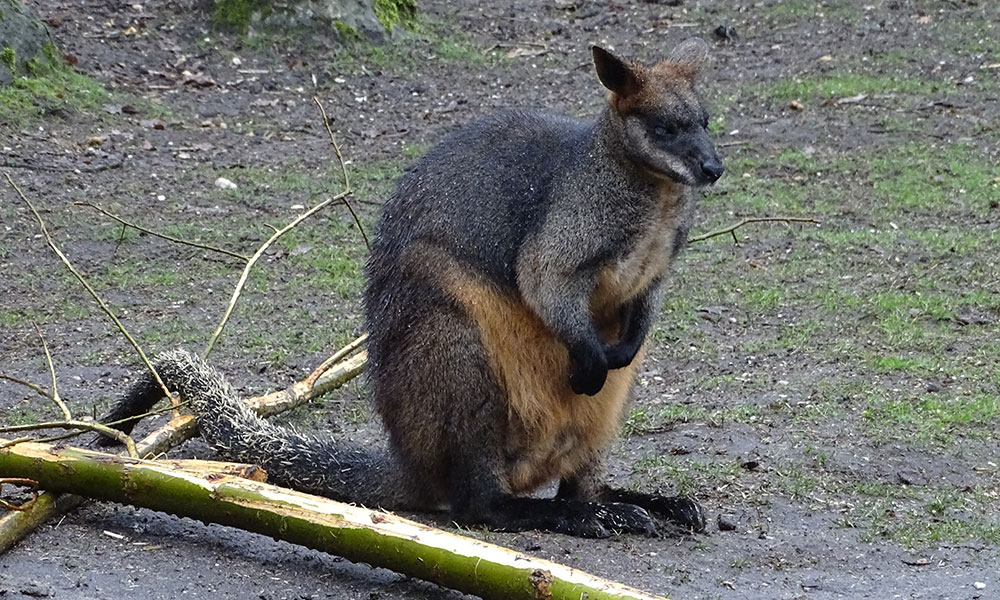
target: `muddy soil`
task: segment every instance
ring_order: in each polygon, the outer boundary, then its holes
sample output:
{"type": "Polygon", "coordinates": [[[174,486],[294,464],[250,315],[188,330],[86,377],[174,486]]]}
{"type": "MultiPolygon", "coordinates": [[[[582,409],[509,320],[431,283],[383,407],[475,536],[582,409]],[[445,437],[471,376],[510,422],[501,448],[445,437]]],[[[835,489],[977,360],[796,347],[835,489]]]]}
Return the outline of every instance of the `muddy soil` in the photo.
{"type": "MultiPolygon", "coordinates": [[[[352,169],[361,219],[370,227],[395,175],[453,128],[499,107],[536,106],[585,117],[600,110],[605,96],[590,67],[590,44],[647,60],[665,56],[678,41],[697,34],[713,45],[713,63],[702,84],[728,174],[704,195],[697,234],[752,216],[815,216],[823,225],[761,225],[693,245],[681,260],[635,391],[635,402],[609,468],[616,484],[691,493],[736,529],[677,538],[581,540],[543,532],[507,534],[475,530],[466,533],[673,598],[1000,598],[1000,451],[996,432],[1000,421],[1000,241],[998,237],[1000,9],[987,0],[597,2],[592,0],[453,2],[420,0],[422,27],[377,50],[316,32],[296,40],[272,32],[226,33],[208,26],[206,1],[117,3],[100,0],[36,2],[64,55],[108,90],[93,106],[49,98],[38,117],[2,119],[3,168],[37,204],[59,243],[151,352],[178,346],[203,348],[229,296],[239,265],[226,257],[128,231],[77,202],[92,202],[131,220],[193,240],[248,252],[305,207],[341,189],[339,171],[312,97],[323,100],[352,169]],[[236,183],[235,191],[216,187],[219,176],[236,183]]],[[[461,595],[422,582],[231,529],[107,503],[92,503],[44,527],[0,559],[0,598],[449,598],[461,595]]],[[[360,332],[360,271],[365,247],[348,213],[335,207],[311,220],[267,254],[213,360],[248,395],[285,387],[360,332]]],[[[0,372],[43,384],[49,376],[31,321],[39,322],[55,358],[61,394],[78,414],[104,411],[140,368],[135,357],[40,240],[31,215],[3,181],[0,208],[0,372]]],[[[379,435],[360,381],[285,421],[364,440],[379,435]]],[[[0,380],[0,425],[51,419],[55,410],[25,388],[0,380]]],[[[174,455],[208,457],[212,452],[195,440],[174,455]]]]}

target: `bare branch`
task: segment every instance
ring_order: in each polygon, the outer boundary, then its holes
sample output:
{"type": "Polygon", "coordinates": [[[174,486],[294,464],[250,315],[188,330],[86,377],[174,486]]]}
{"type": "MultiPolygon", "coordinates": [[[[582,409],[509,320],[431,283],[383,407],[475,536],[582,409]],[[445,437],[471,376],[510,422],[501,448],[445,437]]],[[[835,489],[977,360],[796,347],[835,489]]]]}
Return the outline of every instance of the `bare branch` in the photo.
{"type": "Polygon", "coordinates": [[[123,227],[123,232],[125,227],[130,227],[137,230],[162,239],[179,244],[186,245],[222,254],[245,261],[250,260],[247,256],[225,249],[189,241],[149,229],[123,219],[99,206],[86,202],[74,202],[74,205],[88,207],[96,210],[108,217],[120,223],[123,227]]]}
{"type": "Polygon", "coordinates": [[[332,202],[343,199],[350,192],[346,191],[327,199],[317,204],[297,217],[290,223],[281,229],[276,231],[269,239],[264,242],[247,262],[234,290],[232,297],[222,318],[211,338],[202,356],[207,358],[221,335],[222,331],[233,311],[249,276],[250,271],[254,265],[264,253],[275,241],[308,217],[320,210],[332,202]]]}
{"type": "MultiPolygon", "coordinates": [[[[129,436],[120,431],[96,422],[69,419],[64,421],[52,421],[39,423],[0,427],[2,433],[40,430],[41,429],[65,429],[79,431],[87,431],[104,434],[115,439],[126,446],[129,456],[133,458],[138,458],[135,443],[129,436]]],[[[28,440],[15,440],[16,444],[28,440]]],[[[12,442],[6,445],[14,445],[12,442]]]]}
{"type": "Polygon", "coordinates": [[[33,507],[39,496],[39,483],[32,479],[12,477],[2,477],[0,480],[0,495],[2,495],[2,488],[5,484],[23,487],[28,487],[32,493],[32,498],[27,502],[20,505],[16,505],[6,501],[0,497],[0,507],[15,511],[28,511],[33,507]]]}
{"type": "MultiPolygon", "coordinates": [[[[340,165],[344,182],[345,192],[351,192],[351,188],[345,161],[342,155],[340,147],[336,140],[328,119],[326,111],[318,98],[314,97],[313,99],[320,111],[332,145],[334,149],[340,165]]],[[[350,202],[345,196],[343,201],[353,218],[358,228],[366,247],[370,250],[370,243],[363,226],[358,216],[350,202]]]]}
{"type": "Polygon", "coordinates": [[[740,228],[748,224],[763,222],[779,222],[790,223],[795,222],[821,224],[821,222],[812,218],[790,217],[760,217],[756,218],[747,218],[735,224],[722,229],[701,235],[689,238],[688,242],[689,244],[706,240],[715,237],[727,234],[732,234],[734,239],[738,243],[735,237],[735,231],[740,228]]]}
{"type": "Polygon", "coordinates": [[[0,378],[29,388],[45,398],[51,398],[50,393],[40,386],[33,383],[0,373],[0,378]]]}
{"type": "Polygon", "coordinates": [[[63,414],[66,421],[72,420],[72,415],[67,406],[62,400],[59,395],[57,387],[56,375],[52,359],[45,340],[40,328],[36,322],[32,323],[41,342],[46,358],[51,377],[52,385],[51,391],[49,398],[59,407],[63,414]]]}
{"type": "Polygon", "coordinates": [[[312,386],[318,378],[331,368],[334,364],[355,351],[363,345],[368,338],[368,334],[366,333],[351,342],[336,352],[320,364],[304,381],[307,385],[312,386]]]}
{"type": "Polygon", "coordinates": [[[167,388],[139,345],[93,288],[75,268],[54,242],[47,229],[43,219],[32,204],[12,179],[6,171],[4,174],[8,182],[31,211],[37,221],[48,244],[71,272],[92,296],[101,308],[109,317],[134,348],[147,368],[152,374],[158,385],[163,389],[166,398],[174,398],[167,388]]]}

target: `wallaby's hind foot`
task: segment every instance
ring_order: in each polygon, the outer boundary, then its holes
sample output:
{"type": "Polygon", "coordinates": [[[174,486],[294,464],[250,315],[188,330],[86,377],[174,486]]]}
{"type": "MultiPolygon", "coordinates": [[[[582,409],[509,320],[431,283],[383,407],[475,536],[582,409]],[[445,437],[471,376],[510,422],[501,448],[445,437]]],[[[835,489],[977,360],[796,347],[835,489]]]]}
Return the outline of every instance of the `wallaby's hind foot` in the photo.
{"type": "Polygon", "coordinates": [[[602,501],[625,503],[641,507],[658,519],[662,519],[684,531],[703,533],[706,529],[707,521],[701,505],[693,499],[685,496],[665,496],[654,494],[608,488],[600,497],[602,501]]]}
{"type": "Polygon", "coordinates": [[[454,516],[462,522],[484,524],[496,530],[512,532],[530,530],[542,530],[580,537],[593,538],[603,538],[619,534],[637,534],[652,537],[658,534],[655,522],[643,508],[632,504],[591,502],[576,500],[528,498],[503,495],[488,503],[488,513],[479,509],[461,511],[454,516]]]}

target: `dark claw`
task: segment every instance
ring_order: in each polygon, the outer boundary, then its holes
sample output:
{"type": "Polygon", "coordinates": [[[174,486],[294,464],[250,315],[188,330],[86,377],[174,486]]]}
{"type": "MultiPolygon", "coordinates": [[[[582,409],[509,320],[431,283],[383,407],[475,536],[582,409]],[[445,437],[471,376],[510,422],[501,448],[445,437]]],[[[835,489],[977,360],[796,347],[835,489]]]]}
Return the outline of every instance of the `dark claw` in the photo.
{"type": "Polygon", "coordinates": [[[677,525],[684,529],[697,533],[701,533],[705,531],[707,523],[702,507],[693,499],[681,496],[668,497],[656,496],[651,501],[647,507],[652,513],[677,525]]]}
{"type": "Polygon", "coordinates": [[[634,505],[615,503],[587,503],[576,509],[570,510],[551,528],[556,532],[580,537],[597,538],[606,538],[613,534],[639,534],[651,537],[657,536],[656,524],[645,509],[634,505]]]}

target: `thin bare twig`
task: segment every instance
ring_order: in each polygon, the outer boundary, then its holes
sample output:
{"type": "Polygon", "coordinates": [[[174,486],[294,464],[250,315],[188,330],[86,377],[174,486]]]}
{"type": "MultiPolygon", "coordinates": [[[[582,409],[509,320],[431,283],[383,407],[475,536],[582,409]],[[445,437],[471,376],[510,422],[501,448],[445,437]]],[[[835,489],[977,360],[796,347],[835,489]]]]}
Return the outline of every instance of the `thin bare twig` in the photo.
{"type": "Polygon", "coordinates": [[[41,342],[46,358],[51,377],[52,385],[51,391],[48,397],[59,407],[63,414],[66,421],[72,420],[72,415],[67,406],[60,397],[58,392],[57,385],[56,375],[52,359],[45,340],[40,328],[36,322],[32,323],[41,342]]]}
{"type": "MultiPolygon", "coordinates": [[[[351,192],[351,188],[345,161],[344,161],[339,144],[338,144],[332,131],[326,111],[318,98],[314,97],[313,99],[320,111],[331,142],[341,167],[344,182],[345,192],[351,192]]],[[[350,202],[345,196],[343,201],[353,218],[360,232],[366,246],[370,251],[370,244],[363,226],[358,216],[350,202]]]]}
{"type": "Polygon", "coordinates": [[[108,217],[120,223],[123,227],[129,227],[156,237],[172,242],[219,253],[245,261],[249,260],[249,257],[232,251],[207,245],[189,241],[158,232],[125,220],[99,206],[86,202],[74,202],[74,205],[88,207],[98,211],[108,217]]]}
{"type": "Polygon", "coordinates": [[[211,338],[202,356],[206,359],[213,349],[235,307],[236,303],[249,276],[250,271],[253,266],[270,246],[279,238],[307,218],[332,202],[341,200],[350,192],[346,191],[327,199],[317,204],[297,217],[290,223],[276,232],[260,246],[247,262],[234,290],[232,297],[222,318],[211,338]]]}
{"type": "Polygon", "coordinates": [[[31,479],[21,478],[15,478],[5,477],[0,479],[0,493],[2,493],[2,487],[6,484],[29,488],[32,494],[32,498],[26,503],[19,505],[15,505],[0,498],[0,507],[15,511],[27,511],[34,505],[38,498],[39,494],[39,485],[37,481],[31,479]]]}
{"type": "Polygon", "coordinates": [[[759,217],[757,218],[747,218],[731,226],[701,235],[689,238],[688,242],[689,244],[706,240],[715,237],[727,234],[733,234],[734,241],[738,242],[735,237],[735,231],[741,227],[751,223],[768,222],[781,222],[790,223],[795,222],[821,224],[821,222],[812,218],[790,217],[759,217]]]}
{"type": "Polygon", "coordinates": [[[310,388],[320,376],[327,371],[336,363],[362,346],[368,338],[368,334],[365,333],[342,348],[321,363],[304,381],[310,388]]]}
{"type": "MultiPolygon", "coordinates": [[[[129,456],[133,458],[138,458],[135,443],[129,436],[120,431],[97,422],[83,421],[71,419],[63,421],[52,421],[39,423],[0,427],[0,432],[6,433],[10,432],[31,431],[43,429],[66,429],[80,431],[87,431],[104,434],[115,439],[126,446],[129,456]]],[[[25,440],[15,440],[14,442],[19,443],[25,440]]],[[[9,443],[2,447],[15,444],[9,443]]]]}
{"type": "Polygon", "coordinates": [[[31,211],[38,223],[47,243],[72,273],[91,295],[102,309],[109,317],[134,348],[147,368],[152,374],[157,383],[163,390],[166,397],[173,399],[173,395],[169,391],[141,348],[135,340],[128,332],[123,325],[88,282],[75,268],[58,247],[48,232],[43,219],[32,204],[6,171],[4,174],[8,182],[31,211]]]}
{"type": "Polygon", "coordinates": [[[0,374],[0,379],[4,379],[31,389],[40,395],[46,398],[50,398],[49,392],[36,384],[4,374],[0,374]]]}

